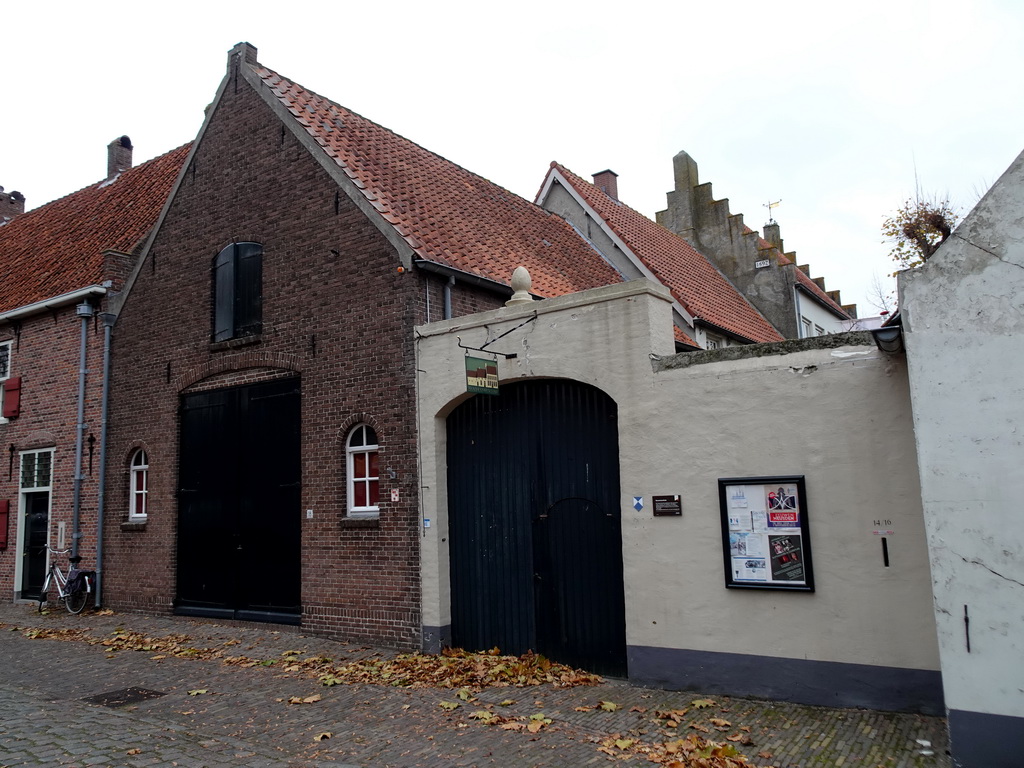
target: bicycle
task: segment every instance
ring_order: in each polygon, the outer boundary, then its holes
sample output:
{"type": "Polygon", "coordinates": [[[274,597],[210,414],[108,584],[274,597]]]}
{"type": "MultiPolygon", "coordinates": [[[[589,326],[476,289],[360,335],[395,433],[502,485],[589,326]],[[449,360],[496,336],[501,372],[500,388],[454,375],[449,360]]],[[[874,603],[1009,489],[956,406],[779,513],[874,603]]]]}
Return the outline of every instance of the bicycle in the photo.
{"type": "Polygon", "coordinates": [[[40,614],[47,602],[47,592],[51,584],[56,587],[58,595],[58,602],[63,602],[67,610],[73,614],[79,614],[84,609],[90,594],[95,573],[91,571],[80,570],[76,567],[82,560],[81,556],[69,557],[69,568],[66,576],[61,570],[53,556],[67,554],[70,550],[55,550],[46,545],[50,558],[49,568],[40,592],[39,609],[40,614]]]}

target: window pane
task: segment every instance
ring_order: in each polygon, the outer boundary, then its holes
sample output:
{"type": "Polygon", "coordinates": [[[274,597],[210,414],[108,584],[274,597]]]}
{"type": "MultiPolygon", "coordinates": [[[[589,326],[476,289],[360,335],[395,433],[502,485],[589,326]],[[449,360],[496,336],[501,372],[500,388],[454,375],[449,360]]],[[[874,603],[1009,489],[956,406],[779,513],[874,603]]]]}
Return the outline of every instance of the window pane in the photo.
{"type": "Polygon", "coordinates": [[[356,482],[354,485],[354,507],[363,507],[367,506],[366,501],[366,486],[364,482],[356,482]]]}
{"type": "Polygon", "coordinates": [[[366,468],[366,453],[357,453],[353,455],[353,477],[357,479],[367,477],[366,468]]]}
{"type": "Polygon", "coordinates": [[[147,494],[143,493],[138,496],[136,507],[136,515],[147,515],[147,494]]]}
{"type": "Polygon", "coordinates": [[[0,379],[4,379],[9,376],[10,344],[0,345],[0,379]]]}
{"type": "Polygon", "coordinates": [[[21,485],[24,488],[30,488],[34,486],[34,478],[36,454],[26,454],[21,457],[22,462],[21,485]]]}
{"type": "Polygon", "coordinates": [[[373,480],[369,482],[370,498],[370,506],[379,506],[379,484],[377,480],[373,480]]]}
{"type": "Polygon", "coordinates": [[[137,471],[133,473],[135,481],[134,486],[136,491],[145,491],[145,473],[137,471]]]}
{"type": "Polygon", "coordinates": [[[51,460],[52,454],[46,452],[37,454],[36,469],[36,487],[46,487],[50,485],[51,465],[51,460]]]}
{"type": "Polygon", "coordinates": [[[238,243],[237,250],[235,295],[235,335],[241,336],[259,333],[262,325],[262,246],[256,243],[238,243]]]}
{"type": "Polygon", "coordinates": [[[365,445],[377,445],[377,437],[375,431],[372,427],[368,426],[364,426],[366,440],[365,445]]]}
{"type": "Polygon", "coordinates": [[[352,433],[349,445],[353,447],[361,447],[365,445],[364,434],[364,427],[360,426],[352,433]]]}
{"type": "Polygon", "coordinates": [[[379,477],[378,462],[378,452],[373,452],[369,454],[370,460],[370,464],[369,477],[379,477]]]}

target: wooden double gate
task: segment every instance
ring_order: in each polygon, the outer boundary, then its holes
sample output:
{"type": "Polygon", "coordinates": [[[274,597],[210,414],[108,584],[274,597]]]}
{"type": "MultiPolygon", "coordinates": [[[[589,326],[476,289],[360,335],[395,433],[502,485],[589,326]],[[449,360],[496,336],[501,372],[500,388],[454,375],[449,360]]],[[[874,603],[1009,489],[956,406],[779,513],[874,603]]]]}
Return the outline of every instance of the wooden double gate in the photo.
{"type": "Polygon", "coordinates": [[[611,398],[589,385],[563,380],[544,380],[503,385],[498,396],[478,395],[459,406],[447,419],[452,639],[455,646],[478,650],[499,647],[503,652],[519,654],[532,649],[556,660],[604,674],[623,675],[626,670],[624,600],[618,470],[617,409],[611,398]]]}
{"type": "Polygon", "coordinates": [[[176,612],[187,614],[286,623],[300,623],[301,531],[300,381],[296,377],[252,385],[190,394],[182,397],[176,612]]]}

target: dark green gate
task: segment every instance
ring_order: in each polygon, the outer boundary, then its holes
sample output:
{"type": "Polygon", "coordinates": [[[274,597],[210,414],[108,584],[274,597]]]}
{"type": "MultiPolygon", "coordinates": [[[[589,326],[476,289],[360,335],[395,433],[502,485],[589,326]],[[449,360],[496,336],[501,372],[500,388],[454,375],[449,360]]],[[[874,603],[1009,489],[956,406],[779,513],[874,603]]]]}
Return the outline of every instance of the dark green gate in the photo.
{"type": "Polygon", "coordinates": [[[176,611],[183,614],[297,624],[300,618],[301,530],[300,383],[296,377],[246,386],[190,394],[182,398],[179,485],[178,565],[176,611]]]}
{"type": "Polygon", "coordinates": [[[617,408],[608,396],[591,386],[562,379],[503,384],[500,396],[477,396],[458,407],[448,418],[448,495],[453,644],[472,650],[497,646],[509,654],[535,650],[557,660],[604,674],[625,675],[625,629],[618,471],[617,408]]]}

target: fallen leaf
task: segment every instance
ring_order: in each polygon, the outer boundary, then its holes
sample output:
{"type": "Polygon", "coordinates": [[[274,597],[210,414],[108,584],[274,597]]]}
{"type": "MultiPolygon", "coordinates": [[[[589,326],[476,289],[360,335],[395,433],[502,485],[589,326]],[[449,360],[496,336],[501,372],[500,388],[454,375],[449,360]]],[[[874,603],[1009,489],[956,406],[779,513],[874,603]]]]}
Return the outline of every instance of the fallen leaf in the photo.
{"type": "Polygon", "coordinates": [[[708,708],[715,705],[715,701],[708,699],[699,699],[691,702],[691,706],[695,708],[700,709],[708,708]]]}
{"type": "Polygon", "coordinates": [[[323,698],[319,694],[315,694],[302,699],[302,703],[314,703],[319,701],[323,698]]]}
{"type": "Polygon", "coordinates": [[[716,726],[721,727],[727,727],[732,726],[730,722],[726,720],[718,718],[710,718],[709,722],[716,726]]]}
{"type": "Polygon", "coordinates": [[[330,732],[322,732],[317,734],[313,738],[314,741],[319,742],[330,738],[334,735],[330,732]]]}
{"type": "Polygon", "coordinates": [[[161,660],[165,658],[166,658],[166,656],[161,654],[160,655],[156,655],[151,657],[150,656],[151,660],[161,660]]]}
{"type": "Polygon", "coordinates": [[[510,706],[516,704],[515,700],[511,699],[504,699],[503,701],[499,702],[499,706],[510,706]]]}
{"type": "Polygon", "coordinates": [[[773,753],[766,751],[762,751],[757,754],[757,756],[763,759],[769,759],[773,757],[773,753]]]}
{"type": "Polygon", "coordinates": [[[128,755],[136,755],[141,754],[142,750],[139,748],[132,748],[134,749],[127,750],[126,753],[128,755]]]}
{"type": "Polygon", "coordinates": [[[598,706],[604,711],[611,712],[617,710],[620,706],[610,701],[600,701],[598,706]]]}
{"type": "Polygon", "coordinates": [[[188,691],[188,696],[195,696],[209,693],[207,689],[195,689],[188,691]]]}
{"type": "Polygon", "coordinates": [[[628,749],[630,747],[634,744],[634,740],[630,739],[619,739],[614,742],[615,746],[622,750],[628,749]]]}
{"type": "Polygon", "coordinates": [[[545,725],[542,721],[532,720],[527,725],[527,730],[531,733],[536,733],[540,731],[545,725]]]}
{"type": "Polygon", "coordinates": [[[574,711],[581,712],[590,712],[595,708],[592,706],[579,706],[574,708],[574,711]]]}
{"type": "Polygon", "coordinates": [[[460,702],[445,701],[441,701],[439,705],[441,708],[450,711],[455,709],[461,706],[460,702]]]}
{"type": "Polygon", "coordinates": [[[647,711],[647,708],[635,705],[629,709],[630,712],[635,712],[643,714],[647,711]]]}

